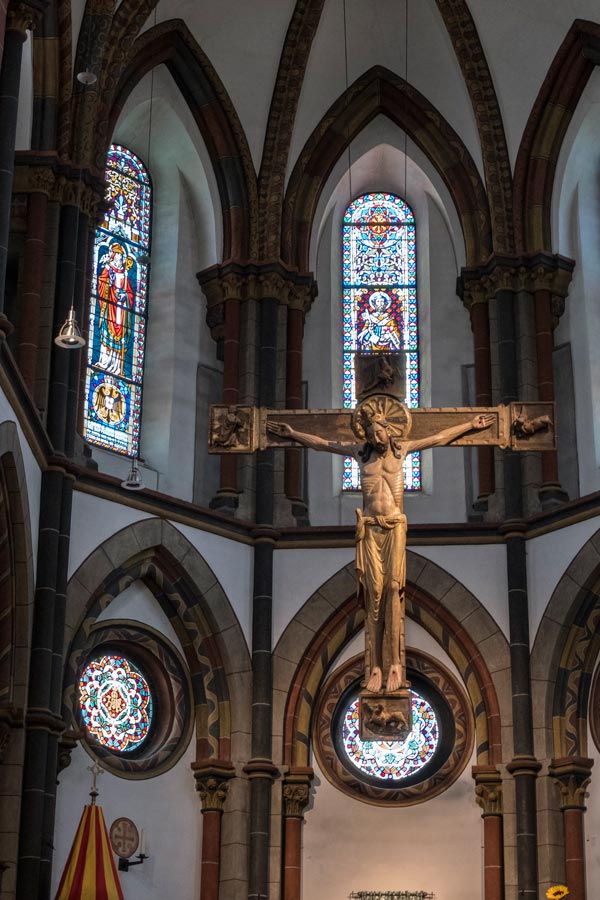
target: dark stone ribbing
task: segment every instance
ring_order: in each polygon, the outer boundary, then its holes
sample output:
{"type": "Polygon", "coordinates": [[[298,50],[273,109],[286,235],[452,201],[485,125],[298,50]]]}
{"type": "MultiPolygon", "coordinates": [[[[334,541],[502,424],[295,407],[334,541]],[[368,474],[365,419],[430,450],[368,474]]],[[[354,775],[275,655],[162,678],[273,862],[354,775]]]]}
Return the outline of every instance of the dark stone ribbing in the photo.
{"type": "MultiPolygon", "coordinates": [[[[519,453],[506,450],[503,455],[505,518],[507,531],[506,548],[510,639],[514,761],[508,768],[514,772],[516,799],[516,827],[518,890],[519,896],[537,898],[537,879],[536,771],[539,766],[533,758],[533,735],[529,635],[526,551],[524,537],[521,531],[523,512],[523,488],[519,453]]],[[[496,298],[498,347],[500,374],[501,402],[508,403],[518,400],[518,354],[516,320],[516,298],[512,291],[499,291],[496,298]]]]}
{"type": "MultiPolygon", "coordinates": [[[[274,480],[274,450],[258,452],[256,475],[256,520],[258,532],[254,553],[253,613],[252,632],[253,703],[252,710],[252,762],[257,768],[251,779],[249,849],[249,871],[248,896],[254,900],[268,897],[269,871],[270,818],[272,772],[271,751],[272,695],[272,611],[273,543],[268,533],[273,524],[274,480]],[[264,770],[259,769],[264,760],[264,770]]],[[[275,402],[278,303],[274,298],[260,301],[259,403],[263,406],[273,406],[275,402]]]]}
{"type": "Polygon", "coordinates": [[[66,587],[72,487],[71,480],[58,469],[50,469],[43,473],[42,481],[37,571],[37,586],[34,604],[30,678],[26,727],[26,743],[22,793],[17,894],[23,900],[47,900],[50,896],[58,746],[57,741],[63,726],[59,715],[62,680],[62,647],[64,636],[66,587]]]}
{"type": "MultiPolygon", "coordinates": [[[[53,332],[56,336],[65,321],[74,296],[77,260],[76,245],[79,211],[76,206],[69,205],[62,208],[60,217],[56,291],[53,324],[53,332]]],[[[47,431],[53,446],[58,453],[66,454],[68,434],[67,429],[69,398],[70,371],[72,364],[71,356],[79,357],[79,351],[63,349],[52,343],[51,360],[51,371],[48,401],[47,431]]]]}
{"type": "Polygon", "coordinates": [[[23,35],[17,30],[8,30],[5,35],[4,47],[0,75],[0,167],[0,314],[4,309],[4,302],[11,210],[18,103],[23,42],[23,35]]]}

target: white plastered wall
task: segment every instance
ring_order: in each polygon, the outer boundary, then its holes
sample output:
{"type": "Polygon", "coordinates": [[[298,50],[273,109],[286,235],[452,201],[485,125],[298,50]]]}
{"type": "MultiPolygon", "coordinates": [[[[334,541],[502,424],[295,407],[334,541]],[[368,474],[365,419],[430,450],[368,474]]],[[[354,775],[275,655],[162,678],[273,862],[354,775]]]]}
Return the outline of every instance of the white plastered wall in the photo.
{"type": "MultiPolygon", "coordinates": [[[[362,803],[344,794],[328,782],[313,758],[315,772],[314,787],[303,833],[302,897],[306,900],[329,900],[333,897],[345,898],[354,890],[400,891],[404,890],[433,892],[437,897],[482,900],[482,828],[479,808],[475,805],[474,784],[469,770],[476,760],[474,755],[456,782],[440,796],[419,805],[401,808],[384,808],[362,803]],[[360,851],[348,856],[348,847],[360,847],[360,851]],[[448,827],[449,822],[459,823],[459,827],[448,827]]],[[[456,668],[442,648],[422,627],[407,619],[407,646],[420,649],[438,659],[461,681],[456,668]]],[[[364,649],[364,636],[361,632],[349,643],[335,663],[333,669],[364,649]]]]}
{"type": "MultiPolygon", "coordinates": [[[[199,552],[214,573],[230,602],[239,622],[247,642],[250,647],[253,562],[253,549],[248,545],[188,526],[177,523],[170,523],[182,533],[199,552]]],[[[138,521],[153,517],[148,514],[131,507],[112,502],[80,491],[75,491],[73,497],[73,512],[69,562],[69,578],[90,554],[113,534],[138,521]]]]}
{"type": "MultiPolygon", "coordinates": [[[[121,778],[106,770],[98,779],[99,798],[108,828],[117,817],[125,816],[132,819],[139,829],[145,828],[148,859],[128,872],[119,874],[126,900],[145,900],[149,897],[193,897],[199,895],[202,822],[200,801],[196,793],[190,765],[195,760],[195,744],[193,737],[182,757],[168,772],[154,778],[135,781],[121,778]]],[[[53,881],[53,893],[57,887],[72,843],[83,806],[87,801],[92,777],[88,769],[93,760],[79,744],[71,755],[71,765],[60,774],[57,797],[53,881]]],[[[152,593],[141,582],[135,582],[105,609],[96,621],[127,618],[155,628],[163,634],[182,652],[177,636],[152,593]]]]}
{"type": "MultiPolygon", "coordinates": [[[[342,348],[341,223],[348,201],[366,191],[391,191],[405,198],[414,211],[417,237],[417,281],[419,316],[421,406],[462,406],[461,366],[472,362],[472,340],[468,316],[455,294],[456,275],[464,263],[464,245],[456,211],[445,186],[425,156],[408,141],[406,158],[404,152],[404,134],[384,116],[378,116],[357,138],[335,166],[325,186],[317,208],[311,246],[311,266],[317,274],[319,293],[306,320],[303,375],[308,385],[308,406],[314,408],[338,408],[342,402],[342,348]]],[[[423,491],[404,499],[410,522],[464,521],[466,516],[463,450],[454,448],[423,452],[423,491]]],[[[342,458],[308,451],[310,517],[313,525],[350,523],[361,496],[341,492],[342,458]]]]}
{"type": "Polygon", "coordinates": [[[430,101],[461,136],[469,151],[482,172],[481,152],[471,103],[446,28],[434,2],[410,2],[409,7],[408,34],[408,70],[406,66],[405,43],[405,3],[397,0],[381,0],[375,4],[354,0],[326,0],[317,32],[310,53],[293,133],[288,168],[288,177],[308,137],[331,105],[358,77],[373,66],[380,65],[405,78],[430,101]],[[344,34],[344,6],[346,15],[346,49],[344,34]],[[346,78],[345,52],[347,48],[348,70],[346,78]]]}
{"type": "Polygon", "coordinates": [[[577,261],[564,312],[555,334],[555,344],[570,342],[573,365],[578,458],[581,495],[600,490],[600,420],[596,412],[600,407],[600,104],[600,70],[596,68],[588,82],[565,137],[557,168],[553,196],[553,249],[577,261]]]}
{"type": "MultiPolygon", "coordinates": [[[[482,603],[508,639],[509,635],[505,549],[504,545],[442,545],[422,546],[410,544],[409,550],[434,562],[466,587],[482,603]]],[[[350,548],[336,549],[309,549],[277,550],[274,557],[273,600],[273,647],[277,642],[286,627],[306,601],[329,579],[354,559],[354,550],[350,548]]],[[[339,597],[340,604],[347,598],[339,597]]]]}

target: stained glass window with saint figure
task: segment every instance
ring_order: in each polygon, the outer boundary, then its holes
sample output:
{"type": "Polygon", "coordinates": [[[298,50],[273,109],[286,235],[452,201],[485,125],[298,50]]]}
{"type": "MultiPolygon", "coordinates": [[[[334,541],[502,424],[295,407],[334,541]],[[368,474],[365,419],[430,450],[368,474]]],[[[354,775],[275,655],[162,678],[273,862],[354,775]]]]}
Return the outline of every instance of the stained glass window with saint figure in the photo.
{"type": "Polygon", "coordinates": [[[110,146],[106,164],[107,208],[103,222],[96,231],[90,306],[88,352],[85,388],[84,437],[90,444],[131,457],[138,456],[146,327],[147,291],[151,214],[151,187],[148,173],[139,158],[126,148],[116,144],[110,146]]]}
{"type": "MultiPolygon", "coordinates": [[[[415,222],[412,210],[401,197],[388,193],[379,192],[361,195],[347,207],[343,221],[343,403],[346,408],[353,408],[356,402],[355,381],[355,353],[360,352],[378,352],[396,353],[403,356],[406,386],[404,401],[408,407],[417,407],[419,403],[419,348],[418,335],[415,222]]],[[[404,466],[405,489],[410,491],[421,490],[421,454],[417,452],[407,456],[404,466]]],[[[356,490],[360,488],[359,468],[356,460],[345,458],[343,474],[343,490],[356,490]]]]}
{"type": "Polygon", "coordinates": [[[110,750],[119,752],[136,750],[147,736],[150,728],[152,716],[152,698],[147,680],[131,661],[119,654],[107,654],[89,662],[79,679],[79,694],[81,715],[87,731],[103,746],[110,750]]]}

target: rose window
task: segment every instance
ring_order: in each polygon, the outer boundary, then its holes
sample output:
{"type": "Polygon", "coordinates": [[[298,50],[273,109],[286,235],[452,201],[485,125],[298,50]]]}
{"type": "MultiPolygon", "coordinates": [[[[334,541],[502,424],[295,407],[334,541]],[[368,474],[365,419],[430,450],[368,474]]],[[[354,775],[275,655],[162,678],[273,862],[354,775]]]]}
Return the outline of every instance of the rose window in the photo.
{"type": "Polygon", "coordinates": [[[108,654],[91,661],[84,670],[79,681],[80,710],[86,729],[97,741],[109,750],[120,752],[137,749],[148,735],[152,718],[152,699],[148,683],[140,671],[124,656],[108,654]]]}
{"type": "Polygon", "coordinates": [[[385,781],[404,779],[415,774],[432,760],[438,745],[439,731],[437,717],[429,701],[412,691],[412,730],[404,741],[361,741],[359,734],[359,702],[357,697],[348,707],[342,722],[341,735],[343,749],[350,763],[366,775],[385,781]]]}

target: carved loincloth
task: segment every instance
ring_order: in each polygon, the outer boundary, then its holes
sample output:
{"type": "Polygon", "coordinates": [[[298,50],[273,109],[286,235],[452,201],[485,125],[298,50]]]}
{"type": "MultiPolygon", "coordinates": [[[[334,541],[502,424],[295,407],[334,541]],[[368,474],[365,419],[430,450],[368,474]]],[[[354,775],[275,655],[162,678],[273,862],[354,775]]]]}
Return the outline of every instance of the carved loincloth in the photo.
{"type": "Polygon", "coordinates": [[[365,607],[367,614],[373,621],[377,622],[383,607],[382,601],[388,588],[393,581],[397,582],[402,593],[406,579],[406,542],[407,520],[405,515],[399,513],[388,516],[363,516],[362,511],[357,508],[356,543],[356,568],[358,584],[358,601],[365,607]]]}

